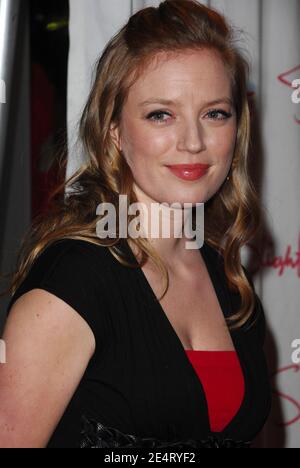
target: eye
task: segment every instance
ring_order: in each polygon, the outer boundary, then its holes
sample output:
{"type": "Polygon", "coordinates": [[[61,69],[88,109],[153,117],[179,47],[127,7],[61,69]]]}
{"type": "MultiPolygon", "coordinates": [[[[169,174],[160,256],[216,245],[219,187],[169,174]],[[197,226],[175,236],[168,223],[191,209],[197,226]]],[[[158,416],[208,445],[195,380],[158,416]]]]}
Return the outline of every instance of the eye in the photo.
{"type": "Polygon", "coordinates": [[[221,109],[214,109],[205,114],[207,115],[213,120],[226,120],[233,116],[232,115],[232,114],[225,111],[221,109]]]}
{"type": "Polygon", "coordinates": [[[166,121],[161,118],[162,117],[165,115],[171,117],[171,114],[165,111],[156,111],[152,112],[148,115],[147,115],[146,119],[149,120],[159,123],[166,121]]]}

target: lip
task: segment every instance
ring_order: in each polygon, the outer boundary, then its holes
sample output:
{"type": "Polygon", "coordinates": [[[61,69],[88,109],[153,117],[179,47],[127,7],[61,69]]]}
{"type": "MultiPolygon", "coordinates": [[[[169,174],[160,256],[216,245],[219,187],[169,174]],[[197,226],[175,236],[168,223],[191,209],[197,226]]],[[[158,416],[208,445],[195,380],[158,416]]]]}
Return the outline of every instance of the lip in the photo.
{"type": "Polygon", "coordinates": [[[171,165],[165,166],[169,168],[174,175],[183,180],[187,180],[192,181],[198,180],[204,176],[208,170],[210,166],[209,165],[199,164],[183,164],[179,165],[171,165]]]}

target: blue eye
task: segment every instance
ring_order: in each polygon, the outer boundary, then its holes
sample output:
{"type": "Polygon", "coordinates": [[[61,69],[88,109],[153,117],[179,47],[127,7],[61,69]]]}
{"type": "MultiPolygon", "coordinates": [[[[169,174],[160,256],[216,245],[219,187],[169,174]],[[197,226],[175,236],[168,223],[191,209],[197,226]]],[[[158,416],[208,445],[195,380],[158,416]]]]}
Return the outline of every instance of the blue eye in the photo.
{"type": "Polygon", "coordinates": [[[209,111],[207,115],[209,115],[212,120],[225,120],[230,118],[231,116],[232,118],[232,114],[225,111],[221,109],[214,109],[210,111],[209,111]],[[221,117],[218,117],[218,115],[221,115],[221,117]]]}
{"type": "MultiPolygon", "coordinates": [[[[226,120],[233,116],[232,115],[232,114],[227,112],[222,109],[213,109],[206,114],[210,119],[215,121],[226,120]]],[[[163,119],[163,116],[167,116],[171,117],[170,113],[166,111],[158,110],[160,111],[154,111],[147,115],[146,119],[158,123],[162,123],[167,121],[167,119],[163,119]]]]}
{"type": "Polygon", "coordinates": [[[165,111],[155,111],[151,113],[146,117],[149,120],[160,123],[160,122],[164,122],[165,120],[159,118],[160,116],[167,115],[170,117],[171,117],[171,115],[165,111]]]}

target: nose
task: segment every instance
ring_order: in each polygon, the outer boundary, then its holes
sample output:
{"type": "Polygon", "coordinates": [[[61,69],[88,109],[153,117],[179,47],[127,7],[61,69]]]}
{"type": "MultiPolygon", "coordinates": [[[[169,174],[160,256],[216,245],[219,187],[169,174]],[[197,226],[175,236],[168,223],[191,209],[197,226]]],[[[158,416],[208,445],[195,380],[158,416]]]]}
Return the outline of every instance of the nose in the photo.
{"type": "Polygon", "coordinates": [[[189,152],[193,154],[198,153],[206,149],[204,129],[199,121],[190,120],[183,125],[178,142],[178,151],[185,151],[189,152]]]}

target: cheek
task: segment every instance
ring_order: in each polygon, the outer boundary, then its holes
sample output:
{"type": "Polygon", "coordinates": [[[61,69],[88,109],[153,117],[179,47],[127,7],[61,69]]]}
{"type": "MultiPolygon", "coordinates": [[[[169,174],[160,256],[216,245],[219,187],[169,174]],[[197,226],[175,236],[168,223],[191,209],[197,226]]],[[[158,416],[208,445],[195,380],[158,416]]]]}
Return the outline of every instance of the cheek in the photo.
{"type": "Polygon", "coordinates": [[[164,132],[158,132],[157,129],[152,129],[151,126],[143,126],[143,128],[137,125],[128,124],[125,133],[126,137],[122,142],[122,147],[126,157],[126,159],[133,171],[155,163],[159,162],[170,147],[172,143],[172,137],[164,132]]]}
{"type": "Polygon", "coordinates": [[[236,141],[236,127],[232,126],[224,129],[220,129],[212,134],[210,140],[210,149],[212,154],[215,159],[216,157],[216,162],[221,164],[223,163],[225,164],[232,160],[234,152],[236,141]]]}

